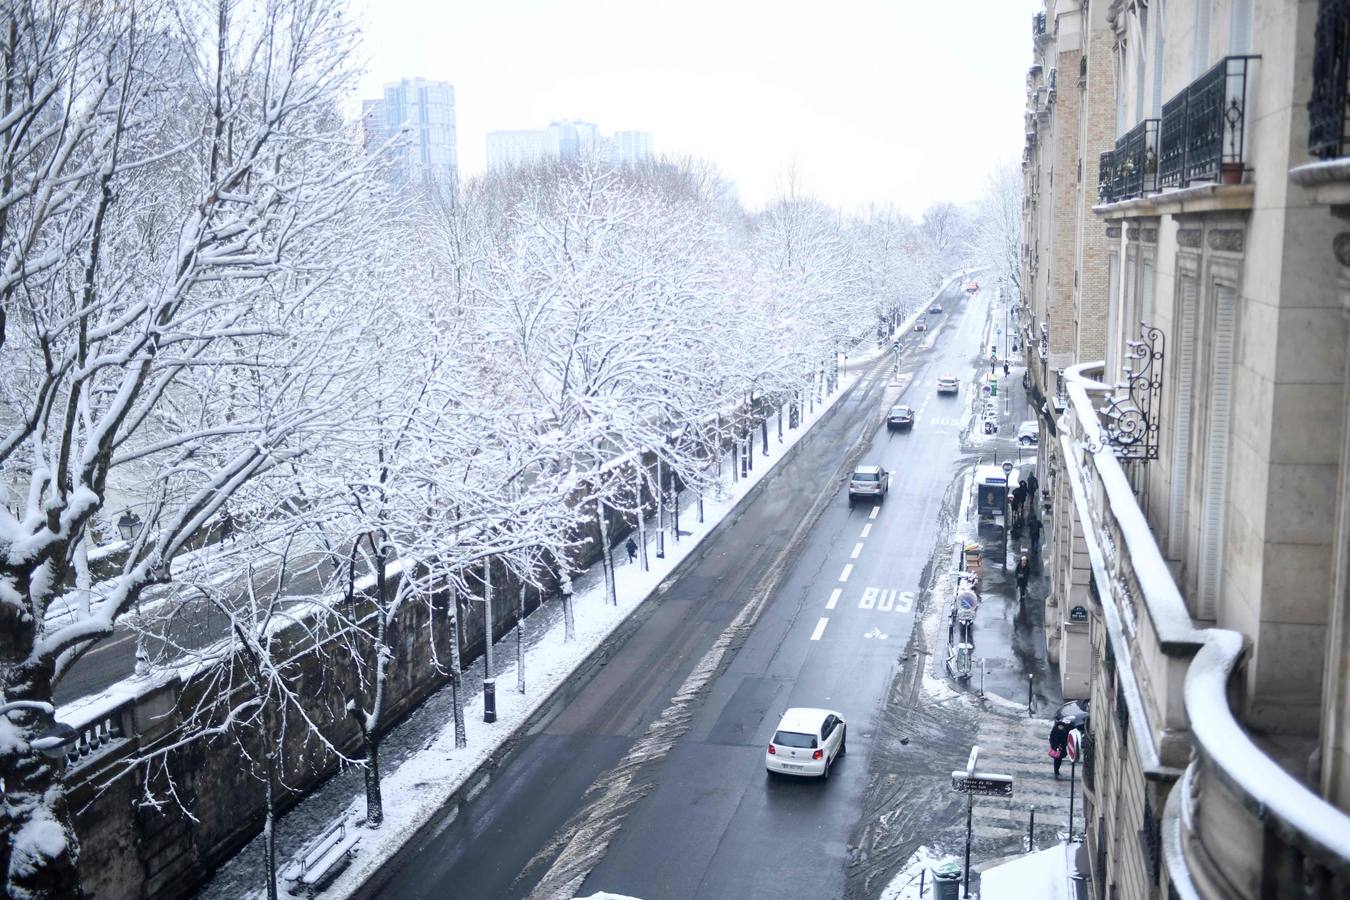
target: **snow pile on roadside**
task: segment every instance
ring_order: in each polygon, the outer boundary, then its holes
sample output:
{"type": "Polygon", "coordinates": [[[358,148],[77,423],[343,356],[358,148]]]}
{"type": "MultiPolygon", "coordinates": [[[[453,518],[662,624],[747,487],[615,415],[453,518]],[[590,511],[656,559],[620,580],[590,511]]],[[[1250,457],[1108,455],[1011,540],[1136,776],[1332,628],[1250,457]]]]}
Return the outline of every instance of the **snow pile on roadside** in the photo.
{"type": "MultiPolygon", "coordinates": [[[[754,472],[727,487],[723,497],[705,497],[705,522],[697,523],[693,514],[681,519],[681,531],[692,532],[677,543],[667,541],[665,559],[651,558],[651,570],[645,573],[636,565],[619,566],[615,576],[619,606],[606,604],[603,579],[574,595],[576,640],[564,642],[562,622],[556,620],[538,645],[525,656],[528,694],[515,692],[517,673],[515,662],[498,666],[497,723],[483,724],[481,694],[465,702],[465,720],[470,723],[467,748],[456,750],[452,719],[401,766],[383,776],[384,824],[378,829],[355,828],[360,836],[359,849],[349,866],[324,893],[329,898],[349,897],[458,791],[510,736],[530,718],[587,658],[640,604],[655,594],[662,581],[783,457],[861,375],[852,373],[840,377],[840,389],[810,412],[802,409],[802,428],[784,434],[782,442],[771,445],[773,456],[758,458],[754,472]]],[[[354,794],[341,817],[352,823],[364,819],[364,793],[354,794]]],[[[485,772],[469,791],[470,799],[487,786],[490,776],[485,772]]],[[[202,897],[225,896],[223,884],[207,886],[202,897]]],[[[242,896],[263,897],[263,878],[259,877],[259,888],[242,896]]],[[[300,812],[308,801],[304,801],[287,816],[300,812]]],[[[284,883],[277,886],[286,896],[284,883]]],[[[498,651],[499,659],[510,653],[498,651]]]]}
{"type": "Polygon", "coordinates": [[[935,895],[932,871],[949,858],[938,849],[922,845],[910,857],[903,868],[890,880],[879,896],[879,900],[918,900],[922,897],[929,898],[935,895]]]}

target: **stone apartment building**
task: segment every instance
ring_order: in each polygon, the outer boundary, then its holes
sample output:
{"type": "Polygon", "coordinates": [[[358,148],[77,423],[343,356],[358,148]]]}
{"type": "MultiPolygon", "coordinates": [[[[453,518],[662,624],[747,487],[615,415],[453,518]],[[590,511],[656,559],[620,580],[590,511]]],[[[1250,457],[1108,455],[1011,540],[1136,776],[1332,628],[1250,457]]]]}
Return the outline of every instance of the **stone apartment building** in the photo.
{"type": "MultiPolygon", "coordinates": [[[[1019,318],[1032,395],[1044,410],[1043,431],[1053,434],[1057,412],[1062,410],[1062,372],[1081,358],[1099,358],[1105,353],[1108,286],[1106,259],[1109,241],[1092,211],[1096,198],[1098,155],[1090,150],[1114,141],[1114,66],[1111,60],[1112,36],[1106,21],[1106,4],[1085,5],[1076,0],[1048,0],[1045,11],[1033,18],[1033,63],[1028,72],[1027,140],[1024,155],[1024,294],[1019,318]]],[[[1048,560],[1053,567],[1052,594],[1047,600],[1049,651],[1059,664],[1064,695],[1075,699],[1088,697],[1091,656],[1088,625],[1080,613],[1086,609],[1088,584],[1083,558],[1073,567],[1071,557],[1048,560]]],[[[1068,546],[1074,538],[1064,492],[1049,493],[1059,505],[1048,520],[1053,535],[1050,544],[1068,546]]],[[[1053,441],[1043,441],[1040,450],[1041,482],[1049,489],[1065,468],[1053,441]]]]}
{"type": "Polygon", "coordinates": [[[1058,653],[1066,695],[1091,697],[1091,729],[1084,742],[1085,811],[1080,823],[1097,898],[1350,897],[1350,300],[1350,133],[1345,125],[1350,82],[1350,0],[1050,0],[1034,22],[1034,64],[1029,75],[1024,323],[1028,366],[1045,401],[1041,461],[1052,510],[1046,561],[1054,582],[1046,617],[1051,647],[1058,653]],[[1070,105],[1065,64],[1076,64],[1076,93],[1070,105]]]}

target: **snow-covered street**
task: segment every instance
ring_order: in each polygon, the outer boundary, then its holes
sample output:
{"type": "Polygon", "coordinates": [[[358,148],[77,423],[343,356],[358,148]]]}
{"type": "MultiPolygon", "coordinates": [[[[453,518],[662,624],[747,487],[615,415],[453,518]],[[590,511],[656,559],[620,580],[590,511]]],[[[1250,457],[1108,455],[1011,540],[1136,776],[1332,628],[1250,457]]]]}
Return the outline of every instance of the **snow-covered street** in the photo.
{"type": "MultiPolygon", "coordinates": [[[[663,582],[771,471],[860,375],[855,371],[841,378],[841,389],[804,416],[801,429],[785,431],[782,441],[772,437],[772,456],[757,461],[755,470],[733,483],[727,480],[704,503],[704,522],[696,522],[696,501],[688,497],[679,543],[667,542],[663,560],[652,553],[649,572],[632,562],[618,566],[615,575],[619,604],[608,605],[598,566],[576,581],[574,641],[565,641],[561,605],[550,602],[527,620],[526,693],[516,692],[518,673],[510,640],[503,640],[497,654],[506,661],[497,675],[497,723],[483,724],[482,662],[465,672],[468,748],[456,750],[449,688],[436,695],[390,734],[386,747],[385,793],[398,800],[387,805],[384,823],[377,831],[359,827],[365,812],[359,771],[338,776],[288,814],[279,822],[279,848],[288,856],[299,852],[335,821],[348,821],[359,830],[360,844],[349,868],[329,888],[326,896],[349,897],[400,848],[439,813],[441,823],[457,814],[443,809],[454,796],[471,802],[493,778],[496,758],[568,680],[643,603],[660,590],[663,582]]],[[[255,840],[204,886],[201,897],[222,899],[266,895],[258,877],[261,840],[255,840]]]]}

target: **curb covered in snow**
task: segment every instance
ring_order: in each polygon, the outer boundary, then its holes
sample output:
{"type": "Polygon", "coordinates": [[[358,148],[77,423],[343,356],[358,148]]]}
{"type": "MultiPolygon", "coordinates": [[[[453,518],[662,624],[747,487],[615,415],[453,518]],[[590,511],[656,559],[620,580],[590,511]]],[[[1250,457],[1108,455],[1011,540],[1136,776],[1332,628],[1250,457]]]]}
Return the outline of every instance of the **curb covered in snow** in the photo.
{"type": "MultiPolygon", "coordinates": [[[[498,690],[498,725],[472,727],[468,749],[454,751],[452,723],[424,748],[384,779],[385,794],[405,799],[395,809],[386,803],[386,821],[380,830],[361,829],[361,852],[325,893],[333,897],[376,897],[385,883],[400,869],[400,857],[416,852],[424,838],[451,824],[464,804],[475,798],[488,784],[494,772],[528,732],[549,720],[609,657],[643,623],[656,606],[646,601],[663,592],[665,584],[698,559],[706,538],[719,532],[742,502],[757,495],[763,480],[779,463],[791,457],[804,436],[833,413],[863,378],[863,372],[842,377],[840,389],[811,413],[803,413],[803,426],[776,446],[777,451],[746,478],[728,486],[730,495],[721,501],[705,501],[705,522],[690,527],[696,532],[677,544],[667,544],[665,561],[652,560],[652,572],[635,572],[626,567],[616,574],[622,582],[645,584],[647,590],[617,607],[605,606],[602,585],[575,597],[577,640],[570,643],[550,642],[552,660],[532,654],[525,657],[538,686],[542,669],[549,674],[534,696],[498,690]],[[415,807],[402,823],[394,820],[411,805],[415,807]],[[436,779],[435,769],[459,769],[436,779]]],[[[481,720],[481,697],[465,703],[466,721],[481,720]]],[[[347,818],[360,818],[365,798],[357,795],[348,808],[347,818]]],[[[499,685],[513,683],[513,662],[496,673],[499,685]]]]}

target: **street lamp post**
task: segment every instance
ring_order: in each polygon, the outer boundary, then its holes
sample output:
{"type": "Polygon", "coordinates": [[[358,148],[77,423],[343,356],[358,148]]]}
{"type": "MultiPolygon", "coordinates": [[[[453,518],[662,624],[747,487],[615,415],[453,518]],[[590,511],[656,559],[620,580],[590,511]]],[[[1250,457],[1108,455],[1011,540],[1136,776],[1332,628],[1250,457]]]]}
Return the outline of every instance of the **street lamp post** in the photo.
{"type": "MultiPolygon", "coordinates": [[[[144,678],[150,674],[149,654],[145,646],[145,638],[139,621],[140,613],[139,594],[136,599],[135,609],[138,621],[136,638],[134,670],[135,677],[144,678]]],[[[125,509],[123,513],[116,522],[120,538],[126,543],[130,543],[138,537],[141,531],[143,523],[131,509],[125,509]]]]}
{"type": "Polygon", "coordinates": [[[129,509],[126,509],[117,521],[118,532],[122,540],[129,543],[135,539],[139,533],[142,523],[138,516],[129,509]]]}

